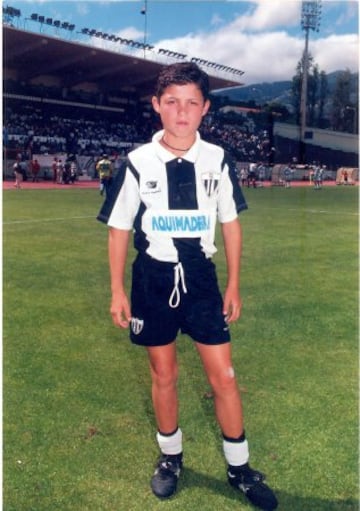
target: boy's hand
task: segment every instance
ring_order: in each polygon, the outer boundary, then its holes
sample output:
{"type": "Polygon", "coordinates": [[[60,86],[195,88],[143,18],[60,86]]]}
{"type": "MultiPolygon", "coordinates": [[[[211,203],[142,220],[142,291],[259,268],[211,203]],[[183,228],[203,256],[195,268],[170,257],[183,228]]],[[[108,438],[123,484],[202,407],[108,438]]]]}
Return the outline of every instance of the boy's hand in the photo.
{"type": "Polygon", "coordinates": [[[111,304],[110,311],[114,325],[123,328],[127,328],[131,320],[131,314],[129,302],[127,297],[125,293],[122,293],[116,296],[113,296],[111,304]]]}
{"type": "Polygon", "coordinates": [[[242,301],[238,289],[231,289],[227,288],[225,292],[224,298],[224,302],[223,313],[226,319],[227,323],[231,323],[235,321],[240,317],[242,305],[242,301]]]}

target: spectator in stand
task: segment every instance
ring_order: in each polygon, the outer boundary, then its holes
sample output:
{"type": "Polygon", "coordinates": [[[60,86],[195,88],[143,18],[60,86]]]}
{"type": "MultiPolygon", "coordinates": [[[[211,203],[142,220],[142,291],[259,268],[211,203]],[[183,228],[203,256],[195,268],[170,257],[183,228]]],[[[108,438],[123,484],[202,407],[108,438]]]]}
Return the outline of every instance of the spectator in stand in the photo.
{"type": "Polygon", "coordinates": [[[264,183],[266,175],[266,168],[261,162],[258,167],[258,172],[260,184],[260,186],[264,186],[264,183]]]}
{"type": "Polygon", "coordinates": [[[71,161],[70,174],[70,179],[71,183],[74,183],[76,181],[77,175],[77,166],[76,161],[74,156],[71,161]]]}
{"type": "Polygon", "coordinates": [[[287,165],[283,171],[283,173],[285,184],[285,188],[289,188],[291,187],[292,173],[292,169],[290,165],[287,165]]]}
{"type": "Polygon", "coordinates": [[[248,175],[248,171],[246,167],[243,167],[240,172],[241,183],[242,184],[240,185],[244,187],[247,183],[248,175]]]}
{"type": "Polygon", "coordinates": [[[68,158],[65,162],[63,169],[63,176],[62,180],[63,184],[68,184],[70,183],[71,171],[71,162],[68,158]]]}
{"type": "Polygon", "coordinates": [[[40,165],[37,159],[33,159],[31,162],[30,167],[32,176],[32,180],[33,182],[37,182],[38,181],[38,177],[40,170],[40,165]]]}
{"type": "Polygon", "coordinates": [[[256,177],[257,179],[256,172],[256,164],[254,163],[250,163],[249,167],[248,180],[248,187],[253,186],[251,187],[256,188],[256,177]]]}
{"type": "Polygon", "coordinates": [[[62,184],[63,182],[63,174],[64,168],[61,159],[59,159],[56,164],[57,182],[58,184],[62,184]]]}
{"type": "Polygon", "coordinates": [[[56,183],[57,181],[57,159],[55,156],[52,164],[52,168],[53,182],[56,183]]]}

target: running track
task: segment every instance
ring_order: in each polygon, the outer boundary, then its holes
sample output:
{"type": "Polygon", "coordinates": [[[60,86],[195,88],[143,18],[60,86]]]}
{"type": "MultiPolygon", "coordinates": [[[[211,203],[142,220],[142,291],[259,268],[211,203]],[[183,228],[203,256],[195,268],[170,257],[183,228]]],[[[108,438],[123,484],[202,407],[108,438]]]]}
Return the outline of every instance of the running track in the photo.
{"type": "MultiPolygon", "coordinates": [[[[66,190],[79,188],[82,189],[99,189],[99,184],[97,180],[93,180],[91,181],[78,181],[73,184],[65,185],[57,184],[50,181],[41,181],[34,183],[31,181],[26,181],[22,183],[21,188],[25,190],[28,189],[57,189],[66,190]]],[[[308,186],[314,186],[307,181],[294,181],[291,183],[291,187],[308,186]]],[[[3,190],[7,190],[14,189],[14,181],[3,181],[3,190]]],[[[329,186],[335,186],[337,182],[333,181],[325,181],[322,185],[326,187],[329,186]]],[[[271,187],[271,182],[268,181],[264,182],[264,187],[271,187]]],[[[355,185],[359,185],[358,181],[355,185]]]]}

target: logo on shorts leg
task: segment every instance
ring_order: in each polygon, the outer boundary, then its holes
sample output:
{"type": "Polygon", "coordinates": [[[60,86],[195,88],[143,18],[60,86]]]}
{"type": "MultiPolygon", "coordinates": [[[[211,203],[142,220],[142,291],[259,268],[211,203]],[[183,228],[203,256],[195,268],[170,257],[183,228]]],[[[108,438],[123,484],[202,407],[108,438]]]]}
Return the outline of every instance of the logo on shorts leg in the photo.
{"type": "Polygon", "coordinates": [[[135,335],[136,335],[140,334],[143,329],[144,324],[144,320],[143,320],[136,318],[132,318],[131,321],[131,329],[134,334],[135,335]]]}

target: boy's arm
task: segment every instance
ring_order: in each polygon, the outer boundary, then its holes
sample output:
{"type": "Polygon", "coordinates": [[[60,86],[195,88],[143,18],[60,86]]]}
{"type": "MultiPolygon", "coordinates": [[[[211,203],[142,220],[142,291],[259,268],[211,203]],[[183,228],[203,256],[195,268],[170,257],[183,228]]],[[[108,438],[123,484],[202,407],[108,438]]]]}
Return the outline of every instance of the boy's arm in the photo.
{"type": "Polygon", "coordinates": [[[124,328],[128,327],[131,319],[131,314],[130,307],[124,284],[126,263],[130,236],[130,231],[126,230],[122,230],[114,228],[109,228],[108,246],[110,270],[111,288],[112,297],[110,310],[114,325],[124,328]]]}
{"type": "Polygon", "coordinates": [[[240,316],[242,303],[239,290],[240,284],[240,264],[242,245],[242,239],[241,226],[238,218],[237,218],[230,222],[222,223],[221,226],[227,265],[227,283],[224,298],[224,307],[223,312],[229,323],[237,320],[240,316]]]}

